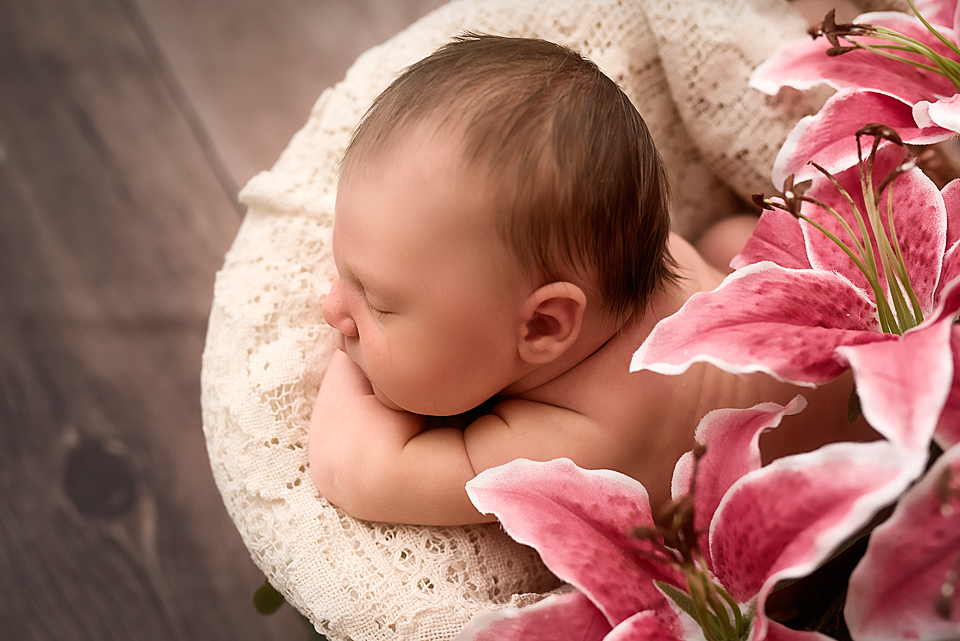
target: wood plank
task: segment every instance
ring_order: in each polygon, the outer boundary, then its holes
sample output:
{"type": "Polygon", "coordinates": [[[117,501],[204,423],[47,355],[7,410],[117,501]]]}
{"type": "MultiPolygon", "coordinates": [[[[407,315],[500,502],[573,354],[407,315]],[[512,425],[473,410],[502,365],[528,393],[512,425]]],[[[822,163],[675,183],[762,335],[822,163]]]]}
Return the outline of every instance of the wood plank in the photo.
{"type": "Polygon", "coordinates": [[[162,53],[199,116],[237,185],[241,186],[256,173],[271,166],[294,133],[302,126],[322,89],[341,80],[350,64],[363,51],[384,41],[447,0],[278,0],[270,3],[259,0],[134,0],[162,53]]]}
{"type": "Polygon", "coordinates": [[[214,275],[239,225],[238,213],[185,118],[181,115],[120,0],[0,0],[0,301],[0,637],[22,640],[125,639],[305,639],[308,632],[291,609],[264,619],[250,605],[250,596],[262,580],[227,515],[211,477],[201,432],[198,394],[200,358],[214,275]]]}

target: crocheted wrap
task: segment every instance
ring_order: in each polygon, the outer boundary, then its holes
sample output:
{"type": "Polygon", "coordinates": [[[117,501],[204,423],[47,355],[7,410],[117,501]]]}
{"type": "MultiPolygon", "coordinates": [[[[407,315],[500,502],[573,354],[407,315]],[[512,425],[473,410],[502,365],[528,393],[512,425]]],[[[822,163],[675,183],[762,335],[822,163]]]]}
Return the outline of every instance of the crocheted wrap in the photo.
{"type": "Polygon", "coordinates": [[[738,209],[738,198],[771,188],[768,175],[776,152],[794,122],[810,108],[796,91],[771,99],[746,88],[748,73],[785,40],[803,36],[805,24],[783,0],[640,1],[612,0],[457,0],[428,15],[386,43],[360,55],[342,82],[322,93],[306,125],[296,134],[274,167],[252,178],[239,197],[250,209],[217,277],[202,370],[203,425],[213,472],[227,508],[254,559],[273,585],[332,641],[413,640],[438,641],[451,638],[477,611],[531,601],[559,584],[531,550],[514,543],[495,524],[461,527],[418,527],[356,521],[321,497],[310,479],[306,450],[309,419],[321,377],[334,348],[331,329],[322,322],[320,308],[334,272],[331,248],[337,165],[351,132],[370,103],[404,67],[424,57],[462,31],[543,38],[569,46],[589,57],[623,88],[644,117],[672,175],[674,228],[690,239],[709,222],[738,209]]]}

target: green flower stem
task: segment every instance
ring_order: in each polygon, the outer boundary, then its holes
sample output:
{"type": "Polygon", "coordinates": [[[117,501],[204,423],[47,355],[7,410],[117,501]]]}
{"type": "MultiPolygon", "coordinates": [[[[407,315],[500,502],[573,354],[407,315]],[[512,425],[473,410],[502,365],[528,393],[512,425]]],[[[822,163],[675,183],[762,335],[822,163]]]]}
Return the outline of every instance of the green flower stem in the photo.
{"type": "MultiPolygon", "coordinates": [[[[886,58],[911,65],[930,72],[945,76],[960,92],[960,63],[942,56],[925,44],[883,27],[871,26],[872,33],[840,36],[851,45],[862,50],[869,51],[886,58]],[[934,64],[930,65],[890,53],[885,49],[916,53],[923,56],[934,64]],[[852,40],[851,37],[873,37],[893,43],[893,45],[868,44],[852,40]]],[[[952,46],[952,51],[957,48],[952,46]]]]}
{"type": "MultiPolygon", "coordinates": [[[[810,198],[804,198],[832,215],[844,228],[853,242],[858,255],[867,264],[874,266],[872,247],[868,245],[865,247],[853,232],[846,220],[833,208],[818,200],[810,198]]],[[[859,209],[849,194],[834,176],[817,163],[811,162],[810,164],[827,177],[844,198],[853,212],[863,239],[868,239],[865,223],[859,209]]],[[[858,263],[858,267],[867,274],[862,263],[858,263]]],[[[877,275],[874,268],[873,273],[877,275]]]]}
{"type": "MultiPolygon", "coordinates": [[[[877,301],[878,317],[881,322],[881,327],[888,327],[884,331],[888,332],[890,326],[889,319],[893,316],[881,301],[886,301],[879,283],[879,277],[875,259],[866,224],[859,208],[850,195],[834,176],[816,162],[809,163],[827,177],[844,198],[855,216],[863,243],[856,236],[844,218],[833,208],[820,201],[810,198],[805,199],[831,214],[841,223],[853,241],[860,259],[854,256],[846,245],[820,225],[808,218],[804,219],[812,224],[846,252],[863,274],[874,292],[875,301],[877,301]]],[[[862,154],[858,138],[858,158],[862,164],[862,154]]]]}
{"type": "MultiPolygon", "coordinates": [[[[914,53],[918,53],[914,47],[907,45],[889,45],[867,44],[850,40],[849,37],[843,37],[847,42],[861,50],[868,51],[880,56],[916,67],[932,73],[949,76],[943,67],[937,64],[928,64],[900,56],[889,51],[900,51],[914,53]]],[[[929,56],[925,55],[932,62],[936,62],[929,56]]],[[[935,57],[945,60],[938,56],[935,57]]]]}
{"type": "Polygon", "coordinates": [[[892,302],[896,312],[896,319],[893,324],[895,334],[902,335],[906,328],[906,324],[912,321],[911,315],[907,307],[895,270],[892,263],[896,256],[881,222],[877,200],[879,196],[873,189],[872,176],[872,168],[879,139],[875,139],[874,148],[866,165],[861,171],[864,188],[865,203],[874,238],[877,242],[878,252],[892,302]]]}
{"type": "MultiPolygon", "coordinates": [[[[935,64],[939,69],[938,73],[946,76],[956,85],[960,71],[960,67],[957,62],[942,56],[927,45],[897,32],[881,27],[873,26],[876,37],[897,43],[902,43],[910,50],[923,56],[935,64]]],[[[871,50],[877,49],[874,45],[867,45],[860,43],[854,43],[856,46],[871,50]]],[[[934,34],[940,36],[935,31],[931,30],[934,34]]],[[[902,61],[909,62],[907,59],[902,61]]]]}
{"type": "Polygon", "coordinates": [[[697,621],[699,622],[707,641],[723,641],[719,636],[718,624],[709,612],[705,602],[702,587],[689,570],[686,573],[686,579],[697,621]]]}
{"type": "Polygon", "coordinates": [[[939,65],[927,64],[890,53],[888,51],[893,50],[917,53],[911,47],[888,45],[865,45],[861,43],[856,43],[857,48],[871,52],[896,62],[907,64],[927,72],[944,76],[954,84],[955,88],[959,89],[960,77],[960,67],[948,59],[938,58],[939,65]]]}
{"type": "Polygon", "coordinates": [[[715,593],[713,581],[703,572],[699,572],[699,576],[708,605],[713,612],[720,627],[720,632],[724,639],[728,639],[731,641],[737,641],[739,638],[734,627],[731,623],[730,616],[724,604],[717,597],[715,593]]]}
{"type": "Polygon", "coordinates": [[[744,632],[744,620],[738,604],[736,602],[723,587],[718,584],[715,586],[717,592],[729,605],[734,614],[736,632],[737,638],[741,638],[744,632]]]}
{"type": "Polygon", "coordinates": [[[897,268],[897,252],[893,249],[884,229],[880,227],[875,233],[878,237],[878,244],[881,248],[881,256],[889,293],[896,311],[898,320],[897,324],[900,335],[908,328],[907,324],[912,321],[913,315],[908,311],[906,300],[903,295],[904,289],[900,274],[897,268]]]}
{"type": "MultiPolygon", "coordinates": [[[[864,247],[865,263],[868,269],[861,269],[874,289],[875,297],[879,311],[881,307],[880,301],[887,301],[879,286],[879,272],[870,237],[867,224],[860,210],[849,195],[836,178],[830,175],[830,180],[846,199],[856,218],[864,247]]],[[[879,145],[879,140],[875,139],[870,155],[866,161],[868,174],[864,170],[864,163],[859,135],[856,139],[861,188],[862,195],[868,193],[864,177],[866,175],[872,176],[872,169],[873,159],[879,145]]],[[[864,196],[864,203],[867,207],[867,200],[864,196]]],[[[869,221],[869,208],[866,215],[869,221]]]]}
{"type": "MultiPolygon", "coordinates": [[[[876,296],[876,300],[879,312],[880,306],[880,300],[884,301],[884,306],[889,315],[888,319],[889,333],[902,334],[897,318],[902,316],[902,309],[893,293],[900,294],[899,288],[890,287],[890,277],[891,271],[885,242],[887,238],[880,222],[876,201],[877,194],[874,190],[872,178],[874,161],[879,144],[881,138],[875,137],[872,145],[871,152],[865,162],[860,161],[859,168],[861,187],[864,198],[865,207],[872,237],[877,244],[879,259],[893,300],[893,304],[897,311],[896,316],[891,311],[886,297],[880,289],[876,296]]],[[[858,137],[858,155],[862,154],[858,137]]],[[[865,238],[865,242],[869,245],[869,238],[865,238]]]]}
{"type": "Polygon", "coordinates": [[[904,331],[918,325],[923,322],[923,316],[922,311],[911,282],[903,258],[900,247],[893,218],[893,186],[891,183],[888,193],[887,205],[888,221],[888,225],[890,232],[893,249],[895,250],[895,267],[898,277],[909,297],[911,306],[913,310],[913,323],[908,327],[904,327],[904,331]]]}
{"type": "Polygon", "coordinates": [[[934,35],[957,55],[960,56],[960,48],[954,43],[944,36],[923,17],[914,4],[913,0],[907,0],[907,2],[913,12],[929,31],[934,35]]]}
{"type": "Polygon", "coordinates": [[[807,222],[823,233],[848,255],[855,264],[864,274],[873,291],[877,307],[878,318],[881,325],[881,330],[885,333],[895,333],[891,325],[893,316],[876,276],[871,274],[846,245],[839,240],[834,234],[818,223],[800,213],[799,217],[807,222]]]}

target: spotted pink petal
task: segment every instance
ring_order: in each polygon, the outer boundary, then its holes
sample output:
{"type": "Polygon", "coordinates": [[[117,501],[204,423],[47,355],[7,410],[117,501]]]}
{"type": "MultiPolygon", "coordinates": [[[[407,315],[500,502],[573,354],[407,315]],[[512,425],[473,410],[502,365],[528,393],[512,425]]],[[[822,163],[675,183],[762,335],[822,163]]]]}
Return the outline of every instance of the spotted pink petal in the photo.
{"type": "Polygon", "coordinates": [[[634,527],[653,525],[647,492],[640,483],[629,477],[607,470],[583,470],[566,458],[544,463],[519,459],[505,465],[482,472],[467,484],[467,492],[479,511],[496,515],[507,533],[518,542],[534,547],[552,572],[581,591],[600,609],[613,628],[637,612],[653,610],[667,627],[679,625],[666,600],[653,583],[658,580],[678,586],[686,586],[680,572],[654,560],[654,549],[648,541],[631,536],[634,527]]]}
{"type": "MultiPolygon", "coordinates": [[[[606,637],[603,641],[682,641],[703,638],[698,625],[693,622],[693,626],[684,626],[683,631],[678,634],[677,629],[668,627],[651,611],[638,613],[620,624],[606,637]]],[[[677,611],[677,616],[694,621],[681,611],[677,611]]],[[[569,634],[556,639],[576,639],[578,638],[569,634]]]]}
{"type": "Polygon", "coordinates": [[[938,301],[942,298],[947,285],[960,278],[960,242],[956,242],[948,251],[944,257],[940,278],[935,296],[938,301]]]}
{"type": "MultiPolygon", "coordinates": [[[[934,294],[939,278],[946,245],[947,214],[942,195],[935,185],[920,169],[915,168],[900,175],[885,193],[880,208],[883,229],[888,230],[886,199],[892,192],[894,224],[907,271],[924,315],[929,314],[934,309],[934,294]]],[[[839,272],[874,298],[863,274],[840,248],[822,232],[803,221],[801,227],[806,240],[807,255],[813,268],[839,272]]],[[[821,201],[842,215],[858,239],[863,240],[855,217],[846,200],[829,179],[820,175],[806,192],[808,197],[821,201]]],[[[893,144],[878,150],[872,177],[873,184],[878,186],[888,172],[904,160],[905,151],[893,144]]],[[[835,217],[811,203],[804,203],[802,212],[848,244],[851,240],[835,217]]],[[[834,176],[852,198],[865,220],[866,216],[858,166],[834,176]]],[[[881,286],[886,289],[886,279],[880,274],[881,286]]],[[[874,254],[878,255],[877,243],[871,242],[874,254]]],[[[868,146],[873,140],[867,139],[862,142],[868,146]]]]}
{"type": "Polygon", "coordinates": [[[742,250],[731,262],[731,267],[739,269],[748,265],[764,261],[771,261],[783,267],[794,269],[810,269],[810,264],[806,252],[803,233],[797,219],[787,212],[780,210],[768,210],[763,212],[751,236],[742,250]]]}
{"type": "Polygon", "coordinates": [[[612,629],[604,616],[588,598],[578,591],[566,594],[551,596],[537,603],[521,608],[512,607],[498,610],[485,610],[474,616],[453,641],[554,641],[567,638],[589,641],[602,641],[612,629]]]}
{"type": "Polygon", "coordinates": [[[919,145],[936,143],[956,135],[951,131],[935,125],[920,127],[916,124],[911,103],[882,93],[857,89],[844,89],[830,98],[816,115],[802,118],[788,136],[775,159],[772,175],[773,184],[779,188],[788,175],[794,174],[796,183],[821,175],[808,161],[813,161],[835,174],[855,165],[857,161],[855,132],[868,123],[881,122],[895,129],[905,143],[919,145]]]}
{"type": "Polygon", "coordinates": [[[960,326],[954,325],[951,329],[951,349],[953,361],[953,381],[935,432],[935,439],[940,446],[945,449],[960,443],[960,326]]]}
{"type": "Polygon", "coordinates": [[[875,309],[864,293],[839,274],[814,270],[790,270],[765,262],[745,267],[728,276],[715,291],[697,293],[676,313],[658,323],[631,359],[631,372],[644,369],[664,374],[679,374],[696,362],[707,362],[731,373],[765,372],[781,380],[812,387],[830,381],[846,369],[846,363],[835,355],[837,346],[862,344],[896,339],[879,331],[875,309]]]}
{"type": "Polygon", "coordinates": [[[957,242],[945,261],[945,274],[949,271],[957,274],[945,285],[941,295],[940,322],[952,322],[950,330],[950,349],[953,366],[952,383],[935,431],[935,439],[942,448],[946,449],[960,442],[960,325],[956,324],[960,312],[954,311],[960,304],[960,274],[948,269],[947,265],[956,265],[960,260],[951,261],[950,258],[960,258],[960,242],[957,242]]]}
{"type": "Polygon", "coordinates": [[[960,8],[956,0],[915,0],[915,5],[917,9],[925,19],[933,25],[938,26],[957,28],[957,13],[960,8]]]}
{"type": "Polygon", "coordinates": [[[947,227],[946,246],[948,249],[954,247],[960,238],[960,179],[955,179],[946,185],[941,192],[944,202],[947,215],[947,227]]]}
{"type": "MultiPolygon", "coordinates": [[[[811,39],[807,38],[787,43],[752,73],[749,86],[774,96],[782,85],[804,90],[822,83],[838,89],[858,89],[877,92],[898,98],[910,106],[921,100],[935,100],[951,96],[957,91],[948,79],[941,75],[924,71],[904,63],[893,63],[884,57],[862,50],[853,51],[829,58],[824,52],[831,46],[825,38],[811,39]]],[[[878,12],[860,15],[855,21],[890,28],[921,42],[947,58],[953,58],[949,50],[914,17],[896,12],[878,12]]],[[[953,29],[944,28],[940,32],[956,43],[953,29]]],[[[904,57],[925,61],[917,54],[903,53],[904,57]]],[[[859,39],[865,43],[877,43],[872,39],[859,39]]]]}
{"type": "Polygon", "coordinates": [[[942,297],[947,285],[960,277],[960,179],[956,179],[943,188],[942,192],[947,216],[946,245],[948,249],[943,260],[940,278],[937,289],[936,296],[938,300],[942,297]]]}
{"type": "Polygon", "coordinates": [[[864,416],[873,428],[888,439],[914,451],[926,451],[945,403],[952,380],[952,359],[949,349],[949,326],[942,325],[927,331],[911,332],[898,341],[837,348],[839,352],[849,361],[854,372],[857,390],[864,416]]]}
{"type": "Polygon", "coordinates": [[[926,475],[899,502],[892,516],[872,532],[866,553],[850,578],[845,615],[852,637],[858,641],[877,641],[893,639],[960,639],[960,589],[947,600],[953,608],[950,618],[943,618],[935,609],[948,571],[960,565],[960,446],[955,446],[942,455],[926,475]]]}
{"type": "Polygon", "coordinates": [[[842,543],[864,526],[880,508],[896,499],[922,470],[922,461],[887,441],[867,443],[835,443],[812,452],[782,458],[742,478],[725,495],[711,524],[710,537],[713,571],[719,581],[739,603],[756,595],[757,614],[753,639],[764,638],[769,623],[764,613],[765,600],[778,580],[806,575],[830,557],[842,543]]]}
{"type": "Polygon", "coordinates": [[[936,312],[920,325],[897,340],[866,345],[839,347],[837,351],[850,363],[864,416],[873,428],[890,440],[909,450],[925,455],[952,386],[954,377],[951,332],[960,310],[960,281],[956,281],[947,288],[936,312]]]}
{"type": "MultiPolygon", "coordinates": [[[[704,533],[700,541],[700,546],[706,557],[710,559],[708,532],[710,523],[723,497],[731,486],[742,477],[761,468],[759,437],[763,431],[777,427],[784,416],[798,413],[807,405],[802,396],[797,396],[785,406],[770,402],[760,404],[748,409],[723,409],[711,411],[701,421],[696,430],[696,442],[706,444],[706,452],[699,462],[697,481],[694,496],[694,524],[696,531],[704,533]]],[[[691,451],[682,456],[675,467],[672,485],[672,494],[675,499],[689,493],[694,467],[694,457],[691,451]]]]}

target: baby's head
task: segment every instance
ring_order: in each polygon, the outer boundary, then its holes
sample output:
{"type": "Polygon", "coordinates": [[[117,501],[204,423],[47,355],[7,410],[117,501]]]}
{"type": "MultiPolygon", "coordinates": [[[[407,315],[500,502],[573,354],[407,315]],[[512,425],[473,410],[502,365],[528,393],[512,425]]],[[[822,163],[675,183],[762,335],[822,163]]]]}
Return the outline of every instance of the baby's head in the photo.
{"type": "Polygon", "coordinates": [[[465,35],[405,70],[376,100],[353,135],[342,164],[333,245],[340,274],[323,309],[326,320],[341,332],[342,346],[365,371],[382,401],[419,413],[450,414],[470,408],[511,384],[508,364],[517,350],[494,348],[516,340],[515,323],[528,323],[518,308],[530,308],[535,333],[558,325],[549,304],[537,313],[534,303],[563,298],[574,284],[585,300],[579,314],[603,314],[620,322],[643,311],[656,289],[675,277],[667,247],[669,228],[667,182],[661,159],[639,114],[616,84],[576,52],[541,40],[465,35]],[[403,359],[426,361],[434,376],[449,380],[456,390],[471,389],[456,402],[417,403],[427,391],[393,392],[378,380],[378,368],[389,369],[403,359]],[[413,297],[434,315],[429,332],[423,318],[412,324],[413,297]],[[464,380],[462,369],[481,370],[485,385],[464,380]],[[415,326],[423,333],[421,346],[413,335],[399,336],[415,326]],[[384,365],[374,365],[374,352],[384,365]],[[451,315],[440,319],[444,307],[451,315]]]}
{"type": "Polygon", "coordinates": [[[496,193],[489,213],[497,218],[497,231],[525,270],[546,280],[557,280],[573,267],[596,287],[603,309],[623,318],[643,309],[650,295],[670,276],[672,263],[666,248],[669,227],[668,184],[663,164],[640,114],[617,85],[590,62],[572,50],[541,40],[468,35],[456,39],[407,69],[376,100],[354,134],[341,166],[345,175],[371,155],[391,145],[420,126],[446,130],[460,137],[462,160],[496,193]]]}

